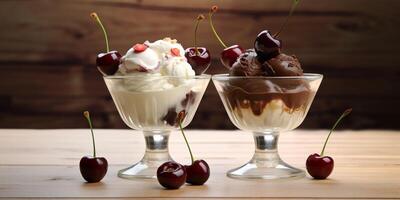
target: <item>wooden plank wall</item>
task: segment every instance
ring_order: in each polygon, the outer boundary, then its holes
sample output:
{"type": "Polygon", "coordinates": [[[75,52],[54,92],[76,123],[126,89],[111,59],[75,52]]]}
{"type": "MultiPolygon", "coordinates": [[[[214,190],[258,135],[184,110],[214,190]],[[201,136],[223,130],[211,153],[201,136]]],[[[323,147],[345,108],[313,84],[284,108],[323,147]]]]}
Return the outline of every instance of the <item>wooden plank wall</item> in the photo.
{"type": "MultiPolygon", "coordinates": [[[[56,1],[40,0],[2,0],[0,4],[0,16],[1,20],[0,41],[0,128],[70,128],[87,127],[81,116],[82,110],[90,110],[93,114],[96,128],[126,128],[120,119],[100,75],[94,67],[96,54],[104,49],[103,35],[89,17],[90,12],[95,11],[100,14],[109,31],[111,47],[124,53],[131,45],[146,40],[154,40],[168,36],[176,38],[186,47],[192,45],[193,37],[194,19],[198,13],[206,13],[211,5],[216,4],[220,5],[220,12],[215,15],[214,21],[221,35],[228,44],[239,44],[250,49],[257,33],[264,29],[277,30],[285,18],[291,4],[291,0],[222,0],[218,1],[174,0],[163,1],[149,0],[60,0],[56,1]]],[[[306,72],[315,72],[324,74],[325,78],[307,118],[301,127],[306,128],[329,128],[341,112],[348,107],[354,107],[353,115],[343,124],[343,128],[377,128],[396,129],[400,128],[399,105],[400,71],[398,59],[400,52],[400,11],[400,1],[394,0],[303,0],[280,38],[284,41],[284,52],[298,55],[306,72]]],[[[228,129],[234,128],[227,116],[213,85],[211,83],[190,128],[228,129]]],[[[226,72],[217,59],[221,48],[210,32],[209,25],[205,22],[200,25],[199,42],[210,49],[213,55],[213,64],[209,73],[213,74],[226,72]]]]}

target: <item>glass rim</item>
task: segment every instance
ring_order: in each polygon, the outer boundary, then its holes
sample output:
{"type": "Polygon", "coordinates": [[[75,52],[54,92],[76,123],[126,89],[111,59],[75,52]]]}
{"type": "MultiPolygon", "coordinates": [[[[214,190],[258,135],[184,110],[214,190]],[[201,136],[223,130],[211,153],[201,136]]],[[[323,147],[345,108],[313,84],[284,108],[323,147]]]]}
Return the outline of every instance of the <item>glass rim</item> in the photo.
{"type": "MultiPolygon", "coordinates": [[[[200,75],[196,75],[191,77],[177,76],[159,76],[159,78],[165,78],[188,79],[210,79],[212,75],[206,74],[202,74],[200,75]]],[[[103,78],[106,79],[122,79],[137,78],[141,78],[146,77],[142,75],[144,74],[137,74],[133,75],[104,75],[103,78]]]]}
{"type": "Polygon", "coordinates": [[[226,73],[224,74],[216,74],[212,75],[212,79],[215,80],[221,80],[240,79],[266,79],[264,80],[275,79],[273,80],[281,79],[288,80],[286,79],[292,80],[290,79],[296,80],[300,79],[307,80],[316,80],[324,77],[323,76],[322,74],[312,73],[305,73],[301,76],[228,76],[230,75],[226,73]]]}

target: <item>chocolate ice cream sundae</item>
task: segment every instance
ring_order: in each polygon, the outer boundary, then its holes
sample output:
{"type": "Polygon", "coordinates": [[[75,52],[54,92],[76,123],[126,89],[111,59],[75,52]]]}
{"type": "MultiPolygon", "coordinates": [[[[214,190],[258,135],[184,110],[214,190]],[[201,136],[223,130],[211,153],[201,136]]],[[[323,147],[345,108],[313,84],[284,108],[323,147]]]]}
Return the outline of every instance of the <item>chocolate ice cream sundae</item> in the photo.
{"type": "Polygon", "coordinates": [[[283,127],[300,123],[309,107],[311,100],[315,94],[307,81],[302,80],[303,72],[300,62],[295,55],[290,56],[281,52],[281,42],[273,37],[269,32],[265,30],[258,35],[255,41],[254,49],[248,49],[241,54],[233,64],[229,70],[229,83],[224,85],[223,94],[227,101],[228,107],[234,114],[232,117],[236,119],[237,124],[242,124],[258,126],[281,127],[283,127]],[[241,77],[249,77],[245,79],[241,77]]]}

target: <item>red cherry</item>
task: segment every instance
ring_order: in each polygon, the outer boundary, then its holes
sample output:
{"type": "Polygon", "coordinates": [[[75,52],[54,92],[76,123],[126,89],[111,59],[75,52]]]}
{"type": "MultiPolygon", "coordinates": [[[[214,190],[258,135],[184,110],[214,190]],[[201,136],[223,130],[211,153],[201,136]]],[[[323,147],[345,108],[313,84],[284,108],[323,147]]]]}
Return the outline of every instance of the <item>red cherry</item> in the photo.
{"type": "Polygon", "coordinates": [[[135,53],[139,53],[145,51],[148,47],[146,45],[142,44],[135,44],[133,47],[135,53]]]}
{"type": "Polygon", "coordinates": [[[99,53],[96,59],[96,64],[98,68],[103,74],[108,75],[114,75],[118,70],[118,69],[120,62],[121,55],[116,51],[111,51],[107,53],[99,53]]]}
{"type": "Polygon", "coordinates": [[[342,119],[346,116],[351,113],[352,109],[348,109],[344,111],[344,112],[338,119],[333,126],[330,131],[325,141],[321,154],[319,154],[315,153],[308,156],[306,163],[306,167],[308,172],[313,178],[318,179],[324,179],[328,177],[331,173],[334,167],[334,159],[328,156],[321,156],[324,155],[325,148],[329,139],[330,136],[333,131],[342,119]]]}
{"type": "Polygon", "coordinates": [[[105,75],[111,75],[115,74],[118,69],[120,62],[121,55],[116,51],[110,51],[109,48],[108,38],[106,30],[103,25],[99,17],[96,13],[91,13],[91,17],[96,21],[102,30],[103,32],[106,45],[106,52],[108,53],[101,53],[97,55],[96,61],[97,67],[102,74],[105,75]]]}
{"type": "Polygon", "coordinates": [[[175,56],[180,56],[180,50],[177,48],[171,48],[171,50],[170,50],[172,55],[175,56]]]}
{"type": "Polygon", "coordinates": [[[306,162],[306,167],[308,172],[313,178],[318,179],[325,179],[330,175],[333,170],[334,166],[334,161],[332,157],[326,156],[321,157],[319,154],[315,153],[310,155],[309,156],[306,162]]]}
{"type": "Polygon", "coordinates": [[[185,166],[187,173],[187,177],[186,182],[193,185],[203,185],[208,179],[210,175],[210,170],[209,166],[206,161],[202,160],[196,160],[190,165],[185,165],[185,166]]]}
{"type": "Polygon", "coordinates": [[[244,49],[238,45],[233,45],[229,47],[223,42],[221,38],[216,31],[212,21],[212,17],[214,13],[218,10],[218,7],[216,6],[212,6],[209,12],[209,18],[208,16],[210,26],[216,38],[219,42],[224,48],[224,49],[221,54],[221,58],[220,59],[222,63],[226,68],[230,69],[233,64],[234,63],[235,63],[237,58],[244,52],[244,49]]]}
{"type": "Polygon", "coordinates": [[[254,48],[257,54],[258,59],[262,62],[266,61],[280,54],[281,42],[281,41],[273,37],[268,30],[264,30],[258,34],[254,43],[254,48]]]}
{"type": "Polygon", "coordinates": [[[108,167],[108,163],[106,159],[103,157],[93,157],[85,156],[81,158],[79,166],[80,166],[80,171],[82,176],[87,182],[92,183],[98,182],[102,180],[105,175],[106,175],[108,167]]]}
{"type": "Polygon", "coordinates": [[[220,59],[222,63],[226,68],[230,69],[234,63],[235,63],[237,59],[244,51],[244,50],[241,46],[237,45],[233,45],[231,46],[226,48],[222,51],[220,59]]]}
{"type": "Polygon", "coordinates": [[[170,161],[162,164],[157,170],[157,178],[159,183],[164,187],[168,189],[177,189],[179,188],[185,183],[187,175],[185,167],[184,168],[181,164],[174,162],[170,161]]]}
{"type": "Polygon", "coordinates": [[[84,115],[84,116],[87,120],[89,124],[91,130],[93,146],[93,157],[87,156],[82,157],[79,165],[81,174],[86,181],[90,183],[99,182],[104,177],[107,172],[108,167],[108,163],[106,159],[103,157],[96,157],[96,152],[94,136],[92,125],[89,112],[85,110],[84,115]]]}
{"type": "Polygon", "coordinates": [[[211,63],[211,59],[210,52],[204,47],[197,47],[197,53],[195,47],[190,47],[185,50],[185,57],[187,58],[188,62],[192,67],[197,75],[203,74],[209,67],[211,63]]]}

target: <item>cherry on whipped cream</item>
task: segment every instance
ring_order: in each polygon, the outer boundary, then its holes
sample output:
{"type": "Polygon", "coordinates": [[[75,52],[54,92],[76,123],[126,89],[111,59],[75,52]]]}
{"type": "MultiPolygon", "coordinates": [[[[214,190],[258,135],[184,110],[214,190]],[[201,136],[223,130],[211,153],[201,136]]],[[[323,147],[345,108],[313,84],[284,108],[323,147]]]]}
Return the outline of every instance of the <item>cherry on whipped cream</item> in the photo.
{"type": "Polygon", "coordinates": [[[115,74],[118,70],[118,67],[120,63],[120,60],[121,56],[118,51],[110,51],[107,33],[100,19],[96,13],[91,13],[90,15],[97,23],[100,27],[102,29],[105,40],[107,53],[101,53],[97,55],[96,62],[97,67],[100,72],[104,75],[111,75],[115,74]]]}
{"type": "Polygon", "coordinates": [[[200,75],[204,73],[209,67],[211,63],[211,57],[210,53],[208,49],[204,47],[198,47],[197,44],[197,32],[200,22],[204,19],[205,19],[204,15],[200,14],[196,19],[196,22],[194,34],[194,47],[190,47],[185,50],[185,58],[186,56],[188,62],[192,67],[195,72],[196,75],[200,75]]]}

